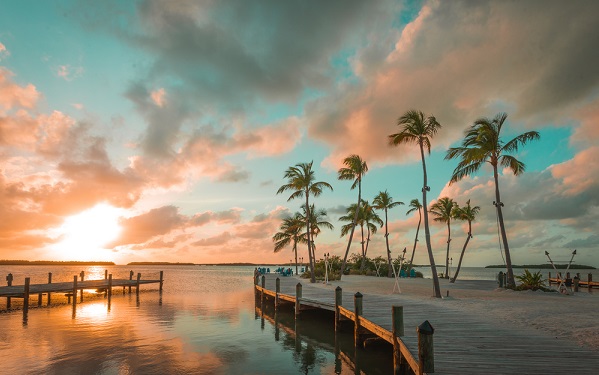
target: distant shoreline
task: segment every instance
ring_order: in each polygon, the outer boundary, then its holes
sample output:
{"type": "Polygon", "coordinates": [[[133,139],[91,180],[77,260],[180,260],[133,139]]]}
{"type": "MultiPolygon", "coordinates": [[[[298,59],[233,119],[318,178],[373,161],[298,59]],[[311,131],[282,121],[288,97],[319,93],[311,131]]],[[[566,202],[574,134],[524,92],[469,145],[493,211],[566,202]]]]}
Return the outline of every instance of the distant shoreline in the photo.
{"type": "Polygon", "coordinates": [[[37,261],[19,260],[0,260],[0,265],[73,265],[96,266],[114,266],[115,264],[114,262],[98,261],[53,261],[41,260],[37,261]]]}
{"type": "MultiPolygon", "coordinates": [[[[512,265],[512,268],[516,268],[523,269],[521,268],[530,269],[553,269],[553,266],[550,264],[531,264],[527,265],[512,265]]],[[[569,269],[596,269],[595,267],[586,265],[578,264],[573,264],[569,266],[569,269]]],[[[488,265],[483,268],[506,268],[506,265],[488,265]]],[[[556,264],[554,268],[560,269],[564,269],[568,268],[568,264],[556,264]]]]}

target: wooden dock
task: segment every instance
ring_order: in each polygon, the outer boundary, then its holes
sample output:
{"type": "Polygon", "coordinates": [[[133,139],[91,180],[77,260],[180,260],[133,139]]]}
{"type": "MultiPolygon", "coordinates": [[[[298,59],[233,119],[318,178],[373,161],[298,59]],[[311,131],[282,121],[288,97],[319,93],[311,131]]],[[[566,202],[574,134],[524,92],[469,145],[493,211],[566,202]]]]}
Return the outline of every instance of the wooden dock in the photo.
{"type": "Polygon", "coordinates": [[[264,285],[255,285],[257,298],[263,298],[276,304],[293,303],[297,318],[301,318],[301,311],[307,309],[338,310],[339,317],[354,322],[356,345],[361,345],[362,337],[375,336],[392,344],[397,355],[397,348],[401,353],[400,358],[394,358],[396,373],[401,373],[470,374],[541,374],[562,373],[595,374],[599,366],[599,353],[591,349],[584,348],[534,329],[513,328],[479,315],[465,313],[450,306],[429,300],[402,300],[401,295],[364,295],[356,316],[356,297],[360,293],[353,294],[311,286],[309,282],[293,277],[280,277],[277,294],[277,275],[269,275],[264,278],[264,285]],[[419,349],[419,338],[418,327],[422,328],[426,320],[435,329],[425,339],[431,338],[432,353],[422,353],[422,342],[419,349]],[[402,307],[403,329],[399,329],[397,320],[398,306],[402,307]],[[432,372],[427,362],[430,358],[420,358],[428,354],[432,356],[432,372]],[[341,303],[336,307],[336,293],[341,293],[341,303]],[[398,339],[394,334],[394,320],[398,339]],[[298,281],[302,286],[298,290],[298,281]]]}
{"type": "Polygon", "coordinates": [[[30,278],[25,278],[25,283],[22,285],[12,285],[12,275],[7,276],[8,286],[0,286],[0,297],[6,297],[6,309],[11,310],[11,298],[23,298],[23,304],[22,308],[25,321],[26,320],[30,302],[30,298],[33,294],[38,296],[37,305],[42,307],[42,296],[47,295],[47,306],[51,305],[51,297],[53,293],[64,293],[70,304],[72,299],[73,309],[76,305],[79,296],[79,302],[83,302],[83,290],[97,290],[104,291],[110,302],[113,288],[122,286],[124,294],[126,287],[131,294],[131,288],[135,288],[136,294],[139,294],[141,284],[142,285],[158,283],[160,292],[162,292],[163,284],[163,271],[160,271],[160,276],[159,280],[141,279],[141,273],[137,273],[137,278],[133,280],[133,272],[131,271],[129,279],[115,279],[105,271],[105,279],[89,280],[84,280],[84,271],[80,273],[81,280],[75,275],[72,282],[52,282],[52,274],[49,272],[48,283],[38,284],[30,284],[30,278]]]}

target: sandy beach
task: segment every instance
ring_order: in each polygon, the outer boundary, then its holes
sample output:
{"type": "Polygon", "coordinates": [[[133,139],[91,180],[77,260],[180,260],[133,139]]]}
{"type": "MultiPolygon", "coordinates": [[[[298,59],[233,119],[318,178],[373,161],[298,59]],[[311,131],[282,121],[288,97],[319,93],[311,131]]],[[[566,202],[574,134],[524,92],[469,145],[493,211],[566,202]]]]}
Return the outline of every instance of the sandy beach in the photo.
{"type": "MultiPolygon", "coordinates": [[[[443,304],[448,308],[462,311],[466,315],[474,314],[503,328],[510,327],[516,330],[522,327],[534,328],[557,339],[569,341],[583,347],[599,350],[599,322],[596,315],[599,310],[599,291],[589,292],[585,289],[575,294],[567,295],[538,291],[515,291],[497,288],[497,282],[490,281],[457,280],[455,284],[451,284],[445,279],[440,279],[440,283],[443,299],[433,298],[432,279],[400,279],[401,294],[396,294],[405,306],[412,300],[425,300],[432,304],[443,304]]],[[[312,284],[317,287],[335,289],[338,285],[346,291],[359,292],[365,295],[372,294],[393,295],[394,278],[347,275],[340,281],[333,281],[326,285],[322,283],[312,284]]]]}

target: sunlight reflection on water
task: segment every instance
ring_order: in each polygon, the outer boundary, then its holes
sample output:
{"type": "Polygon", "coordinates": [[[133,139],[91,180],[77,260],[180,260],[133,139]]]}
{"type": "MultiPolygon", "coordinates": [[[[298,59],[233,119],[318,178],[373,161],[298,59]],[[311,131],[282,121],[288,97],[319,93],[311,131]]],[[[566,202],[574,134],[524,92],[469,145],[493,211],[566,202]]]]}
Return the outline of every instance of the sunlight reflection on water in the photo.
{"type": "MultiPolygon", "coordinates": [[[[334,354],[334,338],[331,322],[307,322],[302,328],[302,336],[294,331],[293,312],[283,312],[278,315],[276,328],[274,313],[266,311],[262,318],[256,314],[252,283],[253,267],[208,267],[188,266],[168,267],[133,267],[135,273],[140,272],[143,279],[158,279],[159,271],[164,269],[164,291],[161,296],[156,285],[142,286],[140,295],[122,293],[122,289],[115,288],[109,310],[107,298],[99,297],[77,304],[74,316],[71,306],[57,305],[47,308],[30,308],[27,325],[23,325],[22,316],[18,311],[0,314],[0,355],[3,360],[0,372],[14,374],[282,374],[326,374],[335,372],[345,374],[355,373],[350,360],[340,361],[334,354]]],[[[15,277],[14,284],[22,284],[25,276],[31,277],[33,283],[46,283],[48,271],[53,273],[53,282],[70,281],[81,271],[81,267],[1,266],[0,275],[12,272],[15,277]]],[[[387,353],[369,355],[363,362],[361,371],[365,374],[388,374],[392,357],[387,353]]],[[[114,278],[129,278],[130,266],[115,266],[107,268],[114,278]]],[[[104,278],[104,267],[86,267],[86,280],[104,278]]],[[[347,358],[354,356],[352,335],[340,337],[347,358]]]]}

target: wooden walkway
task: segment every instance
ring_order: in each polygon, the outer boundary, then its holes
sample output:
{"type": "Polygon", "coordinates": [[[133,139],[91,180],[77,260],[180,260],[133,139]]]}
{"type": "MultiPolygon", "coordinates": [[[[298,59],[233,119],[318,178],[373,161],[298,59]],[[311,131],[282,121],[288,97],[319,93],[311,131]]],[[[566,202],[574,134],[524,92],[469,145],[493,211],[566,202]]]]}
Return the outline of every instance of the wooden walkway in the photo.
{"type": "MultiPolygon", "coordinates": [[[[428,320],[434,328],[434,374],[596,374],[599,369],[599,353],[556,338],[534,329],[513,328],[505,325],[500,321],[491,321],[483,316],[465,313],[460,310],[428,300],[402,299],[402,295],[363,295],[363,317],[381,328],[381,332],[372,332],[387,341],[392,335],[392,305],[403,305],[403,318],[405,333],[401,339],[414,358],[418,361],[418,339],[416,329],[423,321],[428,320]]],[[[282,300],[295,301],[296,283],[302,283],[302,294],[300,305],[335,311],[335,292],[329,289],[311,286],[308,280],[301,280],[295,277],[280,277],[280,293],[278,297],[282,300]]],[[[342,303],[344,310],[354,312],[354,294],[343,292],[342,303]]],[[[265,277],[265,287],[272,295],[275,288],[277,275],[270,274],[265,277]]],[[[256,289],[261,290],[260,286],[256,285],[256,289]]]]}

